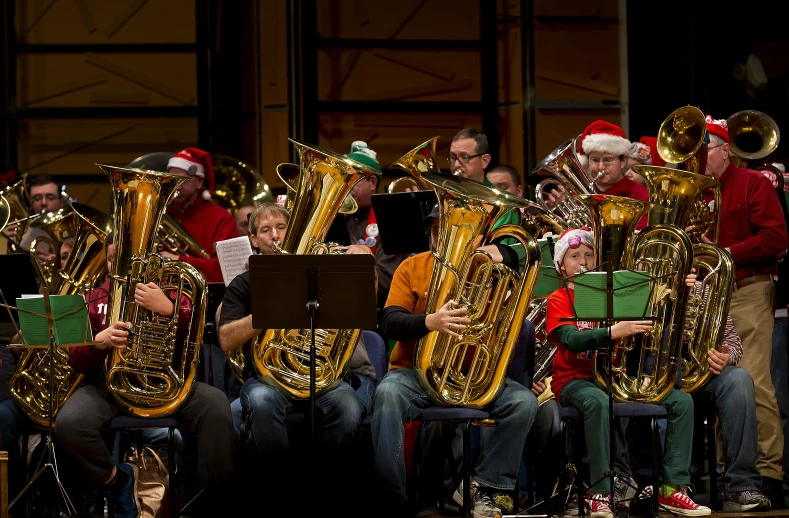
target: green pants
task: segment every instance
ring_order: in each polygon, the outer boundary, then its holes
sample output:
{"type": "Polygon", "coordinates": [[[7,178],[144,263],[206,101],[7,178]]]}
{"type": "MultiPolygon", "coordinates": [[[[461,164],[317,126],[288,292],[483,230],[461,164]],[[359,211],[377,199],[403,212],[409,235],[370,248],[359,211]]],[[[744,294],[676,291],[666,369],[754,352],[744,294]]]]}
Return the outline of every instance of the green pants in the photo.
{"type": "MultiPolygon", "coordinates": [[[[589,460],[591,492],[596,493],[608,494],[611,490],[609,477],[605,477],[609,460],[609,422],[608,395],[590,380],[584,379],[575,379],[561,389],[560,401],[563,406],[574,406],[584,417],[584,428],[589,460]]],[[[662,479],[664,484],[671,485],[690,484],[689,470],[693,432],[693,404],[691,396],[673,388],[661,404],[668,411],[666,438],[663,454],[662,479]]]]}

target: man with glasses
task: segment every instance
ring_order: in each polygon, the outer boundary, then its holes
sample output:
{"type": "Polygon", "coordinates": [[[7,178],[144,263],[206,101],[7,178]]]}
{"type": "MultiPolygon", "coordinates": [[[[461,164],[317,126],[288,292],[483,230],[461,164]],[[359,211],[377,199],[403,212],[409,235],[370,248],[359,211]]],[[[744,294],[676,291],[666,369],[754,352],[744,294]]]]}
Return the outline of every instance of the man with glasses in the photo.
{"type": "MultiPolygon", "coordinates": [[[[762,476],[764,493],[770,498],[773,509],[785,508],[781,481],[783,474],[783,433],[770,370],[774,320],[775,286],[771,277],[777,273],[778,256],[786,250],[788,242],[786,225],[777,195],[770,181],[757,171],[736,167],[729,157],[730,141],[726,121],[713,119],[707,115],[707,130],[710,136],[706,174],[715,178],[721,183],[720,232],[717,244],[730,252],[736,266],[735,287],[731,298],[730,315],[743,344],[743,355],[739,365],[749,372],[754,381],[758,435],[758,451],[757,466],[762,476]]],[[[711,242],[705,235],[701,241],[711,242]]]]}
{"type": "MultiPolygon", "coordinates": [[[[40,214],[60,210],[64,205],[64,199],[60,192],[59,186],[50,175],[37,175],[31,179],[28,185],[28,196],[30,203],[30,215],[40,214]]],[[[7,234],[12,241],[17,239],[20,228],[27,228],[19,244],[21,250],[28,251],[33,240],[47,235],[45,230],[29,228],[29,222],[9,225],[6,229],[7,234]]],[[[39,261],[44,262],[51,260],[58,251],[52,249],[45,243],[39,243],[37,247],[37,254],[39,261]]]]}
{"type": "Polygon", "coordinates": [[[160,252],[164,257],[189,263],[198,269],[204,276],[207,282],[222,282],[223,278],[214,243],[238,237],[238,230],[234,218],[228,211],[211,201],[211,192],[214,187],[214,178],[210,153],[196,148],[186,148],[168,160],[168,172],[189,178],[190,180],[180,185],[173,201],[168,209],[168,213],[176,219],[184,229],[210,256],[209,258],[178,255],[166,251],[160,252]]]}

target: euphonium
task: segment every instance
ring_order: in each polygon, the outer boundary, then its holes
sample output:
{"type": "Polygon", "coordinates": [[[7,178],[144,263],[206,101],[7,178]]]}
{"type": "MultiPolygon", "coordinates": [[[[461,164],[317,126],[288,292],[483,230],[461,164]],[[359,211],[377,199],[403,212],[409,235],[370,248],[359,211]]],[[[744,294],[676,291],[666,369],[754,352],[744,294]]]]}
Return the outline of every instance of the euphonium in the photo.
{"type": "Polygon", "coordinates": [[[574,199],[576,195],[594,193],[593,180],[589,178],[587,173],[579,162],[576,152],[576,138],[568,140],[558,147],[533,169],[532,174],[550,176],[540,182],[535,188],[535,198],[537,202],[545,211],[555,214],[571,227],[579,228],[592,225],[591,218],[585,206],[574,199]],[[546,200],[549,191],[554,189],[548,186],[561,186],[565,189],[564,200],[553,208],[549,207],[546,200]]]}
{"type": "Polygon", "coordinates": [[[547,297],[546,298],[532,299],[530,303],[530,311],[526,318],[533,324],[535,333],[534,372],[532,379],[533,383],[546,382],[546,389],[538,398],[538,404],[541,406],[553,397],[549,379],[553,360],[557,351],[557,346],[547,340],[547,334],[545,331],[546,319],[547,297]]]}
{"type": "Polygon", "coordinates": [[[130,322],[133,333],[124,349],[112,348],[104,368],[105,386],[120,408],[134,416],[155,418],[173,414],[185,401],[191,392],[196,374],[205,323],[206,299],[206,283],[202,274],[191,265],[178,261],[170,261],[158,255],[157,230],[167,206],[178,186],[189,178],[163,173],[99,165],[110,179],[114,194],[114,227],[117,251],[111,274],[106,320],[109,326],[118,321],[130,322]],[[136,283],[156,282],[163,290],[175,293],[173,317],[166,317],[149,312],[133,302],[136,283]],[[189,322],[181,323],[184,300],[188,301],[190,313],[189,322]]]}
{"type": "MultiPolygon", "coordinates": [[[[105,241],[111,229],[111,217],[88,206],[73,202],[63,217],[52,220],[47,230],[52,237],[46,239],[57,253],[57,243],[65,232],[74,237],[74,247],[64,268],[58,268],[47,286],[51,295],[84,294],[100,284],[107,275],[107,263],[105,249],[105,241]]],[[[19,406],[38,427],[48,427],[50,407],[50,357],[50,349],[27,349],[20,355],[9,384],[9,390],[19,406]]],[[[68,351],[58,347],[52,363],[54,367],[54,391],[55,399],[52,403],[52,419],[82,381],[83,376],[75,372],[68,362],[68,351]]],[[[45,216],[51,216],[56,213],[49,213],[45,216]]]]}
{"type": "Polygon", "coordinates": [[[6,187],[0,192],[0,196],[5,198],[9,211],[8,225],[16,222],[23,223],[20,227],[16,235],[16,241],[11,240],[3,229],[3,235],[9,242],[9,251],[17,251],[19,242],[24,234],[27,224],[30,218],[31,205],[26,191],[25,184],[27,175],[23,174],[19,180],[13,184],[6,187]]]}
{"type": "Polygon", "coordinates": [[[692,291],[688,299],[683,330],[682,363],[682,391],[693,392],[704,385],[711,375],[707,359],[709,350],[713,348],[720,350],[723,341],[734,282],[735,266],[729,252],[715,245],[698,243],[693,246],[694,254],[693,265],[697,272],[697,278],[701,284],[699,292],[692,291]]]}
{"type": "Polygon", "coordinates": [[[468,309],[467,317],[472,320],[459,338],[435,331],[420,339],[416,347],[414,368],[418,382],[436,404],[452,406],[484,407],[492,401],[500,391],[525,318],[539,269],[540,249],[536,239],[518,225],[503,225],[493,230],[498,220],[512,208],[517,209],[527,206],[525,200],[462,177],[428,172],[421,177],[434,187],[438,198],[439,214],[439,234],[433,254],[434,260],[425,312],[430,315],[451,300],[468,309]],[[512,238],[525,248],[526,262],[523,272],[517,272],[502,264],[495,264],[488,254],[476,249],[504,237],[512,238]],[[473,348],[473,357],[468,368],[464,367],[466,352],[473,348]]]}
{"type": "Polygon", "coordinates": [[[210,258],[210,254],[200,246],[178,222],[174,217],[167,213],[164,213],[161,218],[161,222],[158,229],[158,245],[157,250],[164,250],[179,255],[204,258],[210,258]]]}
{"type": "MultiPolygon", "coordinates": [[[[343,201],[349,194],[354,184],[361,179],[377,173],[374,169],[331,151],[308,145],[291,139],[298,152],[300,160],[300,172],[287,232],[279,248],[286,254],[307,254],[322,253],[326,251],[326,245],[322,242],[343,201]]],[[[254,367],[261,381],[287,391],[293,398],[304,399],[310,396],[310,339],[309,330],[291,329],[268,329],[254,339],[251,350],[254,367]]],[[[342,380],[361,332],[360,328],[339,330],[316,330],[316,393],[324,392],[336,386],[342,380]]]]}
{"type": "Polygon", "coordinates": [[[416,188],[420,190],[430,190],[431,186],[420,177],[424,172],[440,172],[440,168],[437,163],[436,158],[436,151],[437,141],[439,137],[436,136],[421,144],[399,158],[389,166],[392,168],[400,168],[407,172],[410,176],[404,176],[396,179],[389,184],[387,188],[387,193],[403,192],[407,188],[416,188]]]}
{"type": "Polygon", "coordinates": [[[775,121],[764,112],[752,110],[743,110],[731,115],[727,120],[727,127],[730,138],[730,153],[739,167],[751,167],[759,160],[771,154],[777,148],[780,141],[780,133],[779,128],[775,121]]]}

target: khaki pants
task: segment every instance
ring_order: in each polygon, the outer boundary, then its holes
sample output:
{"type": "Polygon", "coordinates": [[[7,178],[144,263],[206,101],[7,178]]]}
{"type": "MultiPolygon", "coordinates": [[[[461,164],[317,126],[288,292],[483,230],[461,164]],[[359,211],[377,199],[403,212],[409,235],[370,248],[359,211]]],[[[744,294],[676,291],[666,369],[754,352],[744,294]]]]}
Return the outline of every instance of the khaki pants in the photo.
{"type": "Polygon", "coordinates": [[[774,318],[775,287],[772,281],[764,281],[755,283],[733,291],[730,309],[730,314],[743,345],[743,356],[739,365],[748,371],[754,382],[758,431],[758,451],[757,466],[762,476],[778,479],[783,479],[783,434],[777,402],[770,372],[774,318]]]}

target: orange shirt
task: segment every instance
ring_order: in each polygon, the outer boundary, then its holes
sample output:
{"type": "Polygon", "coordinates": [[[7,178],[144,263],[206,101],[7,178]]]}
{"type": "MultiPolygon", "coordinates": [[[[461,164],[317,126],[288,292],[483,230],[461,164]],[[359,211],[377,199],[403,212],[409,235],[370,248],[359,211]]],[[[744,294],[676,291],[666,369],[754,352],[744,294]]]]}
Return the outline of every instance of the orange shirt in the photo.
{"type": "MultiPolygon", "coordinates": [[[[401,263],[395,271],[385,307],[396,306],[403,308],[413,314],[422,314],[426,311],[427,297],[434,261],[432,252],[424,252],[408,258],[401,263]]],[[[395,344],[390,357],[391,369],[406,368],[413,368],[416,341],[403,342],[399,341],[395,344]]]]}

